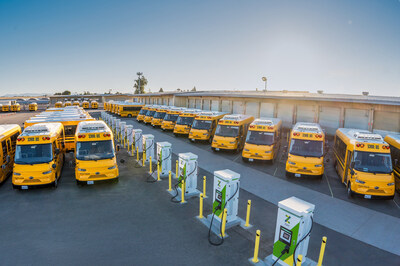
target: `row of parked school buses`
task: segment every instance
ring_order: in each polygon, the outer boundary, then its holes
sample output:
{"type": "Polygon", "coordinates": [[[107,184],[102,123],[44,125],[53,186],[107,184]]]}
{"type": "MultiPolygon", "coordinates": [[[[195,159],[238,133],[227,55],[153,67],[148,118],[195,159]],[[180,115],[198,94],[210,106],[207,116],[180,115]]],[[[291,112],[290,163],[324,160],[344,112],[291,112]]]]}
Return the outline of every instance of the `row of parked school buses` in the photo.
{"type": "Polygon", "coordinates": [[[55,108],[59,108],[71,106],[80,106],[84,109],[98,109],[98,102],[96,101],[90,101],[92,102],[87,101],[83,101],[82,104],[78,101],[72,101],[74,102],[69,101],[65,101],[64,103],[61,101],[59,101],[55,103],[55,108]]]}
{"type": "Polygon", "coordinates": [[[19,103],[14,103],[10,104],[0,104],[0,108],[2,112],[17,112],[21,111],[21,107],[19,103]]]}
{"type": "MultiPolygon", "coordinates": [[[[208,141],[211,145],[213,151],[230,150],[237,152],[242,151],[242,159],[247,162],[260,161],[275,161],[279,153],[282,137],[282,121],[277,118],[263,118],[255,119],[251,116],[238,114],[230,114],[222,112],[206,111],[176,107],[152,105],[144,105],[137,114],[137,121],[167,130],[173,131],[175,135],[186,135],[191,141],[208,141]]],[[[381,135],[364,130],[344,128],[338,128],[334,137],[333,154],[333,162],[341,182],[346,186],[348,196],[351,197],[355,194],[359,194],[366,198],[393,198],[396,188],[400,193],[400,136],[390,135],[383,139],[381,135]]],[[[327,154],[326,137],[325,133],[319,124],[300,122],[293,126],[289,134],[286,167],[286,176],[291,177],[315,176],[322,178],[324,173],[327,154]]],[[[119,114],[109,104],[106,110],[119,114]]]]}
{"type": "Polygon", "coordinates": [[[12,173],[12,183],[14,188],[27,189],[35,186],[50,185],[57,187],[62,171],[66,152],[73,152],[75,161],[75,177],[78,184],[91,184],[97,181],[111,179],[117,181],[119,176],[114,148],[113,135],[111,131],[104,122],[96,120],[81,108],[77,107],[66,107],[62,108],[51,108],[31,118],[24,123],[24,130],[18,125],[0,125],[0,137],[2,165],[0,180],[2,182],[12,173]]]}

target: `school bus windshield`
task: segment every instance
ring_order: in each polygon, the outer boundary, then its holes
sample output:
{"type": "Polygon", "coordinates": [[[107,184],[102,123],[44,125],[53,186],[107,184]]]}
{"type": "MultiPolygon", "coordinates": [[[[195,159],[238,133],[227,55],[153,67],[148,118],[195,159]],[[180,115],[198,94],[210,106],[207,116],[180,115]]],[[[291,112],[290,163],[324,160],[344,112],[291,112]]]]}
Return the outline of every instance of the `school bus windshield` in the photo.
{"type": "Polygon", "coordinates": [[[382,173],[387,174],[392,172],[392,167],[391,158],[389,153],[376,153],[372,152],[354,151],[354,169],[363,172],[378,173],[382,173]]]}
{"type": "Polygon", "coordinates": [[[35,164],[48,163],[52,161],[53,159],[52,151],[52,147],[50,143],[45,144],[25,145],[16,145],[15,163],[20,164],[35,164]]]}
{"type": "Polygon", "coordinates": [[[166,113],[164,112],[157,112],[154,114],[154,118],[164,118],[164,117],[166,113]]]}
{"type": "Polygon", "coordinates": [[[216,130],[215,135],[219,136],[228,137],[237,137],[239,133],[239,128],[238,126],[222,125],[218,125],[216,130]]]}
{"type": "Polygon", "coordinates": [[[154,115],[156,111],[153,111],[149,110],[148,112],[147,110],[146,116],[154,116],[154,115]]]}
{"type": "Polygon", "coordinates": [[[306,140],[298,139],[291,139],[290,149],[289,153],[293,155],[308,157],[322,157],[323,155],[323,141],[306,140]]]}
{"type": "Polygon", "coordinates": [[[194,129],[206,130],[210,129],[212,122],[211,120],[194,120],[192,127],[194,129]]]}
{"type": "Polygon", "coordinates": [[[144,109],[141,109],[139,113],[139,115],[145,115],[146,114],[148,110],[144,109]]]}
{"type": "Polygon", "coordinates": [[[76,158],[79,160],[93,160],[110,159],[114,157],[114,152],[113,145],[111,140],[108,140],[104,141],[93,141],[77,142],[76,149],[76,158]]]}
{"type": "Polygon", "coordinates": [[[170,121],[174,122],[178,120],[177,119],[179,116],[179,114],[166,114],[164,118],[164,121],[170,121]]]}
{"type": "Polygon", "coordinates": [[[191,125],[193,123],[194,117],[185,117],[179,116],[176,121],[176,124],[181,125],[191,125]]]}
{"type": "Polygon", "coordinates": [[[246,139],[246,143],[250,144],[259,145],[272,145],[274,141],[274,133],[270,132],[256,131],[248,131],[248,133],[246,139]]]}

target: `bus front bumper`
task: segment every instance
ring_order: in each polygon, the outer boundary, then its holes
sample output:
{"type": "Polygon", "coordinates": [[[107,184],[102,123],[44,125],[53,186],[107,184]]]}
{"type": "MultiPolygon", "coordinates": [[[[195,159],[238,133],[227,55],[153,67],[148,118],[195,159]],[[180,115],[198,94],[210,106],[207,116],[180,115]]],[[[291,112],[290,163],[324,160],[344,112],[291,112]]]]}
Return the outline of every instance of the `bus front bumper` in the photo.
{"type": "Polygon", "coordinates": [[[374,198],[385,199],[385,198],[389,199],[393,198],[395,191],[395,187],[394,185],[388,186],[387,185],[383,186],[370,186],[367,184],[360,184],[352,180],[351,185],[351,189],[353,193],[362,197],[370,199],[374,198]]]}
{"type": "Polygon", "coordinates": [[[324,166],[318,167],[312,166],[314,167],[304,166],[292,165],[287,162],[286,165],[286,172],[294,174],[295,177],[308,176],[322,176],[324,172],[324,166]]]}
{"type": "Polygon", "coordinates": [[[251,161],[254,160],[260,160],[264,161],[273,160],[274,156],[272,151],[253,151],[246,149],[244,149],[242,153],[242,157],[251,161]]]}
{"type": "Polygon", "coordinates": [[[107,170],[99,171],[96,169],[87,169],[83,172],[76,169],[75,173],[76,177],[76,180],[83,182],[92,181],[96,181],[112,179],[117,178],[119,175],[118,167],[115,168],[110,170],[107,170]]]}
{"type": "Polygon", "coordinates": [[[51,184],[55,182],[55,175],[52,171],[52,173],[46,174],[37,174],[37,173],[29,175],[30,174],[22,174],[19,176],[13,174],[12,180],[12,184],[13,184],[15,188],[16,186],[20,187],[27,186],[34,186],[47,185],[51,184]]]}

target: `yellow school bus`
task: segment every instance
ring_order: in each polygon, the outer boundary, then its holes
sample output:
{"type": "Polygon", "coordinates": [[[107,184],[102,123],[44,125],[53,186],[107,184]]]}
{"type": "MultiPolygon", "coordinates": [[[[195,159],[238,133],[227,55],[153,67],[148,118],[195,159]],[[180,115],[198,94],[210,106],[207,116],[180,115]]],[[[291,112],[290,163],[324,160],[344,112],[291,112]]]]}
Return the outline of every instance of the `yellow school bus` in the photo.
{"type": "Polygon", "coordinates": [[[118,113],[121,117],[129,117],[129,118],[133,117],[137,117],[141,109],[144,105],[143,104],[135,103],[122,103],[117,107],[119,108],[118,113]]]}
{"type": "Polygon", "coordinates": [[[389,144],[390,148],[392,163],[394,176],[395,184],[395,188],[400,194],[400,135],[389,134],[383,139],[389,144]]]}
{"type": "Polygon", "coordinates": [[[104,102],[103,107],[104,110],[107,111],[108,111],[108,105],[109,103],[108,102],[104,102]]]}
{"type": "Polygon", "coordinates": [[[0,160],[1,164],[0,175],[0,183],[4,182],[7,178],[9,174],[11,174],[13,168],[15,152],[16,145],[16,141],[21,132],[21,127],[16,124],[5,124],[0,126],[0,160]]]}
{"type": "Polygon", "coordinates": [[[212,142],[211,147],[213,151],[225,150],[229,150],[233,151],[238,152],[243,148],[245,141],[249,125],[254,121],[254,117],[249,115],[237,114],[233,114],[231,115],[226,115],[219,120],[212,142]]]}
{"type": "Polygon", "coordinates": [[[188,136],[191,141],[201,140],[202,141],[208,141],[211,143],[213,137],[219,120],[229,113],[221,112],[205,111],[207,112],[202,112],[197,116],[195,118],[188,136]]]}
{"type": "Polygon", "coordinates": [[[13,172],[12,183],[14,188],[27,189],[31,186],[46,185],[51,185],[56,188],[60,177],[64,160],[64,129],[62,123],[39,123],[25,128],[21,135],[17,138],[17,143],[15,155],[15,160],[13,172]]]}
{"type": "Polygon", "coordinates": [[[88,101],[83,101],[82,104],[82,108],[85,109],[89,109],[90,107],[90,105],[88,101]]]}
{"type": "Polygon", "coordinates": [[[390,151],[390,147],[379,134],[375,134],[365,130],[346,128],[338,128],[335,135],[333,151],[335,156],[334,161],[334,165],[341,181],[347,188],[347,194],[349,198],[356,194],[361,195],[365,198],[369,199],[373,197],[387,198],[392,199],[394,196],[395,188],[393,172],[390,151]]]}
{"type": "Polygon", "coordinates": [[[137,119],[138,122],[140,122],[144,121],[145,116],[147,112],[151,106],[152,105],[146,105],[144,106],[143,106],[138,114],[137,119]]]}
{"type": "Polygon", "coordinates": [[[258,161],[274,161],[278,154],[280,146],[281,140],[281,131],[282,123],[281,119],[275,118],[260,118],[255,120],[250,124],[246,139],[246,141],[242,153],[242,157],[243,161],[250,162],[257,160],[258,161]]]}
{"type": "Polygon", "coordinates": [[[189,135],[194,119],[201,113],[201,110],[197,109],[186,109],[181,113],[177,119],[173,132],[175,136],[184,135],[189,135]]]}
{"type": "Polygon", "coordinates": [[[74,101],[73,104],[73,106],[80,106],[80,102],[78,101],[74,101]]]}
{"type": "Polygon", "coordinates": [[[19,103],[15,103],[11,105],[11,111],[13,112],[17,112],[21,111],[21,108],[19,103]]]}
{"type": "Polygon", "coordinates": [[[98,109],[98,102],[96,101],[91,101],[90,106],[91,109],[98,109]]]}
{"type": "Polygon", "coordinates": [[[37,103],[33,102],[34,103],[30,103],[29,106],[29,111],[37,111],[38,109],[38,107],[37,103]]]}
{"type": "Polygon", "coordinates": [[[95,181],[113,179],[117,181],[119,173],[114,148],[113,135],[109,127],[102,121],[88,121],[79,123],[75,136],[76,146],[75,152],[76,160],[75,174],[77,183],[78,185],[83,183],[91,184],[95,181]]]}
{"type": "Polygon", "coordinates": [[[185,109],[186,108],[173,107],[172,108],[168,110],[161,124],[161,128],[163,131],[168,130],[173,130],[175,126],[177,120],[179,116],[185,109]]]}
{"type": "Polygon", "coordinates": [[[168,110],[171,108],[167,106],[160,106],[155,113],[151,122],[151,125],[154,127],[160,127],[168,110]]]}
{"type": "Polygon", "coordinates": [[[151,122],[153,118],[154,115],[159,107],[160,106],[156,106],[154,105],[150,107],[146,113],[145,117],[143,121],[146,124],[151,124],[151,122]]]}
{"type": "Polygon", "coordinates": [[[60,101],[59,101],[55,103],[55,108],[62,108],[63,107],[63,103],[60,101]]]}
{"type": "Polygon", "coordinates": [[[2,111],[5,112],[9,112],[11,108],[11,105],[7,104],[4,104],[2,107],[2,111]]]}
{"type": "Polygon", "coordinates": [[[70,106],[72,106],[72,103],[70,101],[66,101],[64,104],[65,107],[70,106]]]}
{"type": "Polygon", "coordinates": [[[319,124],[315,123],[310,123],[300,122],[295,124],[290,134],[288,156],[286,164],[286,176],[289,177],[293,176],[297,177],[306,176],[312,176],[322,178],[324,171],[324,159],[325,135],[319,124]]]}

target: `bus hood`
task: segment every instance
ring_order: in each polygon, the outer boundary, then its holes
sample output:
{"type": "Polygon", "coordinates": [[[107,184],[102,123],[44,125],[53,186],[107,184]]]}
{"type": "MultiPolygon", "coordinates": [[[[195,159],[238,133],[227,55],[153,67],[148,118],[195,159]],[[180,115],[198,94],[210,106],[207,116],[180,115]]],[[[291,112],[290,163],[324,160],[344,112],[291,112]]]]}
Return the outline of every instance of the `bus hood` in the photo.
{"type": "Polygon", "coordinates": [[[289,154],[288,156],[288,160],[291,161],[298,163],[306,164],[315,165],[323,164],[323,157],[308,157],[293,155],[289,154]]]}
{"type": "Polygon", "coordinates": [[[99,172],[106,170],[110,170],[108,169],[114,166],[118,167],[117,166],[116,161],[116,157],[114,157],[110,159],[96,160],[98,161],[92,160],[76,160],[76,168],[79,169],[83,169],[90,172],[94,171],[99,172]]]}
{"type": "Polygon", "coordinates": [[[392,173],[390,174],[376,173],[378,174],[363,172],[355,170],[354,178],[367,182],[381,182],[385,184],[389,183],[394,182],[394,177],[392,173]]]}
{"type": "Polygon", "coordinates": [[[20,177],[27,177],[31,176],[35,177],[40,176],[45,172],[48,172],[53,170],[52,165],[51,163],[43,163],[39,164],[32,164],[34,165],[28,164],[14,164],[14,168],[12,172],[20,174],[20,177]]]}
{"type": "Polygon", "coordinates": [[[263,152],[268,151],[272,151],[273,149],[273,145],[260,145],[245,143],[244,149],[246,149],[256,151],[263,152]]]}

